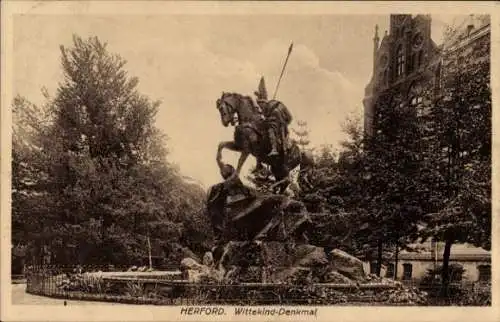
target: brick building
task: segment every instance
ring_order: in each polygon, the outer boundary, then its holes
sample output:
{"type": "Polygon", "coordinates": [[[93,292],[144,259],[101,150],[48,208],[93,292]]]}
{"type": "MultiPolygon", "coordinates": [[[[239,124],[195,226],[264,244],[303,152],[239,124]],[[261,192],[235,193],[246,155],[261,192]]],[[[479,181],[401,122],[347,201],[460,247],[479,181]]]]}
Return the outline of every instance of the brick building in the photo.
{"type": "MultiPolygon", "coordinates": [[[[432,20],[430,15],[391,15],[389,29],[380,40],[378,26],[375,26],[372,78],[365,89],[364,106],[364,123],[365,135],[377,136],[377,118],[381,111],[377,111],[377,101],[383,94],[391,92],[394,96],[391,100],[392,108],[408,107],[415,108],[416,116],[425,113],[425,107],[442,94],[441,88],[443,76],[453,67],[460,67],[466,55],[471,60],[490,60],[489,44],[490,40],[490,15],[470,15],[454,22],[454,26],[445,32],[443,44],[437,45],[431,38],[431,30],[432,20]]],[[[464,244],[452,246],[449,262],[461,264],[466,271],[464,278],[469,281],[488,280],[491,273],[491,252],[464,244]]],[[[429,269],[442,262],[443,250],[431,247],[422,252],[402,252],[398,259],[397,279],[420,279],[429,269]]],[[[395,268],[391,258],[387,258],[382,274],[393,278],[395,268]]],[[[365,262],[365,271],[374,272],[375,263],[365,262]]],[[[430,245],[421,245],[425,248],[430,245]]]]}
{"type": "Polygon", "coordinates": [[[380,40],[378,26],[375,26],[373,57],[373,70],[372,77],[365,89],[364,108],[364,128],[367,135],[376,134],[376,103],[381,94],[392,89],[397,95],[393,99],[394,108],[404,106],[415,107],[417,115],[426,112],[418,108],[427,105],[439,92],[443,70],[451,62],[460,63],[460,56],[468,55],[483,41],[489,41],[490,29],[490,20],[488,15],[471,15],[456,23],[456,28],[452,31],[448,31],[444,43],[438,46],[431,38],[431,30],[432,20],[430,15],[391,15],[389,31],[380,40]]]}

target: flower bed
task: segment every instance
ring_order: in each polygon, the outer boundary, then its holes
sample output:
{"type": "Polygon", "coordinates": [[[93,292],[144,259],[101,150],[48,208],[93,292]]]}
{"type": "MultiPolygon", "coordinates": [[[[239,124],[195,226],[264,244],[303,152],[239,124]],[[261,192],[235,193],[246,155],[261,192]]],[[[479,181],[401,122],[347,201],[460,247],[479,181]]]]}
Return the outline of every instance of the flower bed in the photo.
{"type": "Polygon", "coordinates": [[[425,294],[412,289],[406,288],[397,283],[376,280],[366,284],[315,284],[303,285],[260,283],[227,284],[205,283],[189,283],[185,281],[172,279],[176,274],[165,277],[160,274],[156,274],[145,277],[128,274],[114,275],[110,272],[106,274],[90,273],[58,274],[43,272],[29,274],[27,292],[34,294],[73,300],[100,301],[135,304],[165,305],[208,304],[251,305],[350,305],[350,303],[364,303],[363,305],[374,303],[381,305],[417,305],[425,304],[425,294]]]}

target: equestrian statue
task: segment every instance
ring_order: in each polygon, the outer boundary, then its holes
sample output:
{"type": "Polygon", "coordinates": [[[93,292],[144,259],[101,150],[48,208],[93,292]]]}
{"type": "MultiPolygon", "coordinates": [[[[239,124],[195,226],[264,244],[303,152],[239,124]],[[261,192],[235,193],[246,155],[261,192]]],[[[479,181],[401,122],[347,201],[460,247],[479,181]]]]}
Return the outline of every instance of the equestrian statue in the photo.
{"type": "Polygon", "coordinates": [[[288,126],[292,120],[292,116],[287,107],[281,102],[277,100],[268,100],[263,78],[260,83],[259,90],[255,92],[257,105],[251,97],[235,93],[223,92],[221,97],[217,101],[217,108],[220,114],[222,124],[226,127],[230,125],[235,125],[234,137],[233,141],[227,141],[219,143],[216,160],[220,168],[222,164],[222,150],[227,149],[241,153],[238,162],[236,170],[227,180],[234,180],[238,177],[243,166],[249,155],[253,155],[257,161],[257,173],[263,168],[263,163],[268,165],[276,181],[273,187],[279,193],[283,193],[290,183],[289,176],[290,171],[300,165],[301,173],[313,165],[311,154],[300,150],[297,144],[288,139],[288,126]]]}

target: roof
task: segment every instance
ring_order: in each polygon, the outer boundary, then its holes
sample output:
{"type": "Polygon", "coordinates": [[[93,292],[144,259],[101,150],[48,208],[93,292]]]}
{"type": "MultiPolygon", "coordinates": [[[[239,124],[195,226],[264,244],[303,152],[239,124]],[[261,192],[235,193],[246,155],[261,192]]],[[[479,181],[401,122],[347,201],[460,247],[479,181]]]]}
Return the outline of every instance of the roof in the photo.
{"type": "Polygon", "coordinates": [[[454,21],[453,23],[445,33],[444,47],[448,48],[457,46],[460,42],[466,41],[475,36],[480,35],[486,30],[490,28],[490,19],[488,15],[470,15],[458,21],[454,21]]]}
{"type": "MultiPolygon", "coordinates": [[[[451,249],[450,260],[455,261],[491,261],[491,252],[481,248],[468,244],[454,244],[451,249]]],[[[434,260],[434,256],[431,250],[431,243],[424,243],[416,245],[421,247],[422,251],[417,252],[401,251],[398,257],[402,260],[434,260]]],[[[437,243],[437,259],[442,260],[444,249],[443,243],[437,243]]]]}
{"type": "MultiPolygon", "coordinates": [[[[450,261],[478,261],[482,262],[487,261],[491,261],[491,254],[450,254],[450,261]]],[[[431,252],[427,252],[423,253],[412,253],[402,254],[397,258],[400,260],[408,260],[429,261],[433,261],[435,258],[431,252]]],[[[442,254],[439,254],[436,259],[438,261],[442,261],[442,254]]]]}

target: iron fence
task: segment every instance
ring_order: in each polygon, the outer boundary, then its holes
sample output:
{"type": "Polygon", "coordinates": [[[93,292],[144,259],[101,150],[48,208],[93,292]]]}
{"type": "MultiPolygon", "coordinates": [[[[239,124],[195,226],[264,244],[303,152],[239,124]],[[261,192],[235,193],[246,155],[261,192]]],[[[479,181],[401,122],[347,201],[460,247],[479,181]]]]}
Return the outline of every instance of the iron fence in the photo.
{"type": "MultiPolygon", "coordinates": [[[[144,272],[132,272],[128,269],[114,267],[114,270],[109,270],[109,266],[45,266],[26,267],[26,292],[33,294],[71,300],[102,301],[135,304],[170,305],[200,305],[204,304],[247,305],[357,305],[427,305],[476,305],[466,301],[461,304],[457,296],[463,296],[463,292],[451,295],[445,298],[432,298],[428,300],[413,286],[403,288],[386,284],[310,284],[304,285],[261,283],[224,284],[216,283],[191,283],[183,279],[179,270],[144,272]]],[[[466,292],[470,296],[484,297],[489,290],[471,284],[466,292]]],[[[491,305],[491,294],[488,301],[487,296],[478,305],[491,305]]],[[[431,288],[430,293],[439,293],[431,288]]]]}

